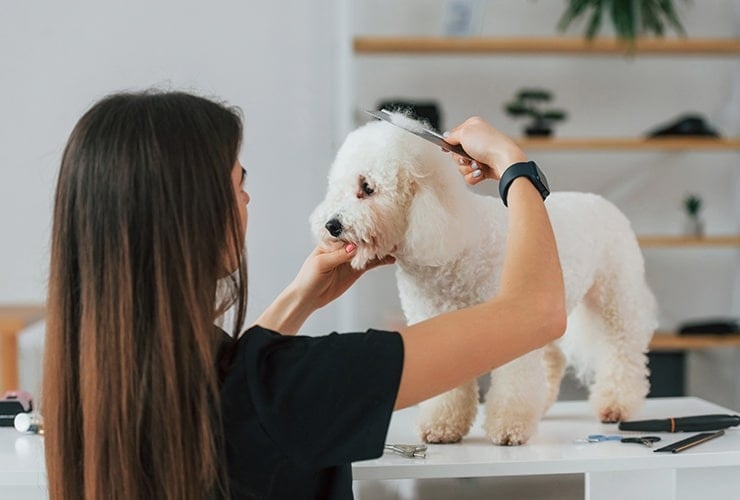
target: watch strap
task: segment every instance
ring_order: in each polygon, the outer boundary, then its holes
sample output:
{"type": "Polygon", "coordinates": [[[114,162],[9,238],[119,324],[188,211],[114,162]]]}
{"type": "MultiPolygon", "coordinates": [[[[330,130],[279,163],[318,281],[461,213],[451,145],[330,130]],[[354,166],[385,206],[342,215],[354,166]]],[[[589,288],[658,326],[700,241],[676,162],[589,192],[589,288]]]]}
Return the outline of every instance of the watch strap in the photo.
{"type": "Polygon", "coordinates": [[[514,179],[521,177],[527,177],[538,190],[544,201],[549,194],[549,189],[546,179],[534,161],[528,161],[526,162],[519,162],[512,165],[506,169],[499,182],[499,194],[505,206],[508,206],[507,199],[508,191],[514,179]]]}

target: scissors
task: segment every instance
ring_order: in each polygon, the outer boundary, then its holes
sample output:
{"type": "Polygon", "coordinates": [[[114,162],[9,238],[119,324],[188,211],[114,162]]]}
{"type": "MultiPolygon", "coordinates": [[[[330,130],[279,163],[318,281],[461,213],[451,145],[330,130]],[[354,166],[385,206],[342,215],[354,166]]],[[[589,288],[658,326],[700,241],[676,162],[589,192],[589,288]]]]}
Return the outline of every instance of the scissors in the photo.
{"type": "Polygon", "coordinates": [[[447,142],[442,135],[430,129],[423,127],[417,128],[409,128],[394,119],[394,114],[387,110],[383,109],[377,112],[366,110],[366,113],[378,119],[388,122],[436,145],[444,149],[455,153],[474,162],[474,159],[459,145],[453,145],[447,142]]]}
{"type": "Polygon", "coordinates": [[[580,443],[594,443],[606,441],[621,441],[624,437],[620,435],[609,435],[597,434],[593,434],[586,437],[587,438],[576,439],[575,442],[580,443]]]}
{"type": "Polygon", "coordinates": [[[642,436],[626,437],[619,435],[614,435],[592,434],[584,438],[575,440],[576,443],[594,443],[608,441],[618,441],[624,443],[635,443],[644,445],[648,447],[652,447],[654,443],[659,441],[662,439],[657,436],[642,436]]]}
{"type": "Polygon", "coordinates": [[[657,436],[641,436],[637,437],[626,437],[621,439],[621,443],[634,443],[641,444],[648,447],[653,447],[653,444],[661,440],[661,438],[657,436]]]}
{"type": "Polygon", "coordinates": [[[408,458],[425,458],[426,454],[427,446],[425,445],[394,444],[386,444],[384,447],[385,449],[405,457],[408,458]]]}

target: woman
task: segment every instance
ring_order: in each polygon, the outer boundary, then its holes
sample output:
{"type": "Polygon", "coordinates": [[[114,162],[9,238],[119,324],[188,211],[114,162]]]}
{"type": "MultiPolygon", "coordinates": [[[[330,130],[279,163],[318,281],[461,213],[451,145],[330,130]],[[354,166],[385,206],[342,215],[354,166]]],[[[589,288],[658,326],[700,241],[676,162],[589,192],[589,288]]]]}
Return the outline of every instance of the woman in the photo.
{"type": "MultiPolygon", "coordinates": [[[[93,106],[76,124],[64,152],[55,200],[44,378],[45,446],[51,499],[328,498],[352,498],[350,462],[380,455],[392,410],[407,407],[451,388],[561,336],[565,324],[563,285],[555,243],[540,192],[524,177],[515,178],[508,187],[510,231],[500,293],[484,304],[429,319],[396,332],[372,331],[320,337],[292,337],[311,313],[340,296],[363,274],[348,265],[356,250],[353,245],[314,249],[292,283],[237,341],[212,326],[227,308],[235,307],[235,327],[243,323],[246,305],[245,235],[249,197],[243,188],[244,172],[237,158],[241,137],[241,120],[235,110],[196,96],[175,92],[112,95],[93,106]],[[444,371],[436,360],[447,361],[444,371]]],[[[500,177],[507,166],[526,159],[515,143],[479,119],[471,119],[452,131],[448,142],[462,145],[480,164],[459,160],[459,170],[469,184],[500,177]]],[[[388,256],[369,267],[392,263],[388,256]]]]}

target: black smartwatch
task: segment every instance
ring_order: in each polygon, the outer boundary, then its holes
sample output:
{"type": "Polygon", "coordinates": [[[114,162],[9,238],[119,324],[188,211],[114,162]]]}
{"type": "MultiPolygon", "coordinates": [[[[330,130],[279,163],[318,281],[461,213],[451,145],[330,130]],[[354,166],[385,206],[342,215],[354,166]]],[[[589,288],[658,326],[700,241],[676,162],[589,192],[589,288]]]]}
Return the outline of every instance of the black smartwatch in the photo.
{"type": "Polygon", "coordinates": [[[507,194],[512,181],[516,178],[522,176],[527,177],[538,190],[544,201],[550,193],[549,185],[545,176],[534,161],[515,163],[506,169],[499,182],[499,190],[500,196],[505,206],[507,206],[507,194]]]}

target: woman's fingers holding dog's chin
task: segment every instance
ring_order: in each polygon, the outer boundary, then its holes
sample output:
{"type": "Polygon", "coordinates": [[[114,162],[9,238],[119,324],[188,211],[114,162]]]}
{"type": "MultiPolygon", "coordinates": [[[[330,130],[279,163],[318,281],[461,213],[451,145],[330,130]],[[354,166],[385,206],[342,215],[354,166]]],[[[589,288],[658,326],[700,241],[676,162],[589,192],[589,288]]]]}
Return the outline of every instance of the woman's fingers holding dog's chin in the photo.
{"type": "Polygon", "coordinates": [[[342,247],[346,246],[347,242],[341,240],[329,239],[323,239],[319,241],[319,242],[313,252],[313,254],[321,254],[330,253],[335,251],[342,247]]]}
{"type": "Polygon", "coordinates": [[[355,256],[357,249],[356,244],[340,241],[334,241],[330,242],[322,242],[315,248],[310,257],[316,264],[318,271],[322,273],[330,272],[341,265],[349,262],[355,256]]]}
{"type": "MultiPolygon", "coordinates": [[[[357,251],[357,244],[337,240],[329,243],[324,242],[314,250],[313,255],[316,257],[320,267],[323,271],[330,271],[344,264],[348,264],[356,255],[357,251]]],[[[374,258],[368,261],[362,269],[353,271],[361,274],[366,271],[380,266],[393,264],[397,261],[393,255],[385,255],[387,256],[374,258]]]]}
{"type": "Polygon", "coordinates": [[[325,254],[339,251],[342,247],[347,254],[354,254],[358,246],[354,243],[343,240],[322,240],[317,246],[314,250],[313,254],[325,254]]]}
{"type": "Polygon", "coordinates": [[[353,243],[339,242],[340,244],[331,252],[327,254],[327,261],[331,263],[335,267],[350,261],[355,256],[357,249],[357,245],[353,243]]]}

